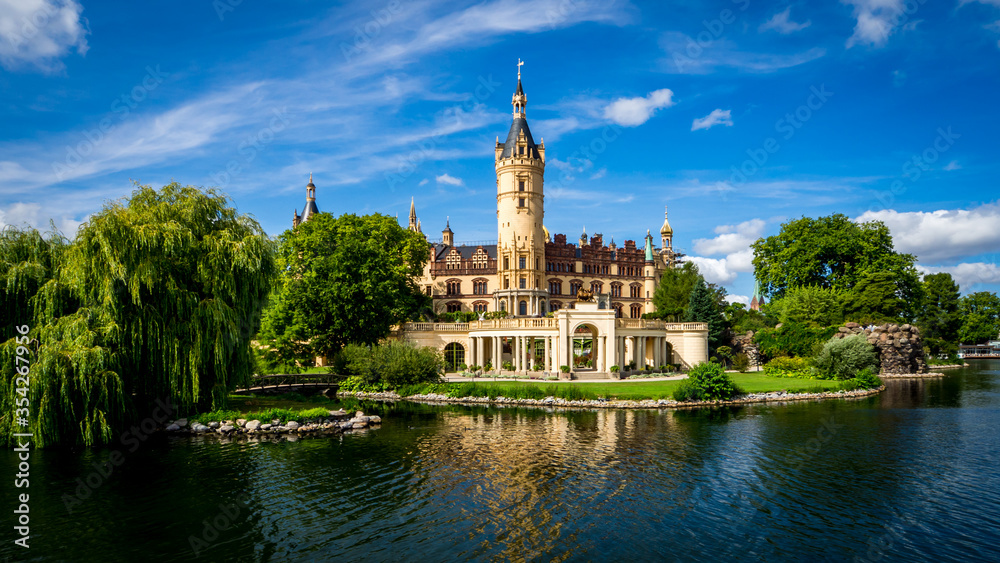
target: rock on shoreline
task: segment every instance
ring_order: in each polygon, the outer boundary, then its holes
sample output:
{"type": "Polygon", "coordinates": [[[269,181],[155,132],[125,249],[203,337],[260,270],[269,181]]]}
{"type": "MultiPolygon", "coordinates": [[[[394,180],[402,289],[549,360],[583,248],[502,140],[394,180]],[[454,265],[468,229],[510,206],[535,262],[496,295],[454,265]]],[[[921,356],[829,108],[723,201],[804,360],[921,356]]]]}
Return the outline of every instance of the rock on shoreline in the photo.
{"type": "Polygon", "coordinates": [[[258,437],[295,439],[308,436],[320,436],[376,427],[381,424],[381,418],[376,415],[365,415],[361,410],[352,415],[342,410],[330,411],[327,417],[300,422],[295,420],[290,420],[283,424],[278,420],[267,421],[239,419],[235,421],[210,422],[207,426],[195,420],[179,419],[169,423],[165,429],[167,433],[176,435],[203,436],[252,439],[258,437]]]}

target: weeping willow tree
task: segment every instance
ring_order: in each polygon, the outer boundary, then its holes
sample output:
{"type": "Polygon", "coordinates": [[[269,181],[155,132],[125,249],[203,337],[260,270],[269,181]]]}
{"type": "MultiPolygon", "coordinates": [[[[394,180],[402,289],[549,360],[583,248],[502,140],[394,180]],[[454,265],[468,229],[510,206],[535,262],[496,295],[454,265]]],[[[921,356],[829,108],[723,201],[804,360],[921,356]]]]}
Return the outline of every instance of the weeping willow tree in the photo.
{"type": "MultiPolygon", "coordinates": [[[[75,240],[65,248],[48,244],[49,270],[44,270],[45,260],[33,260],[15,243],[1,253],[28,257],[7,269],[33,272],[34,286],[25,281],[6,294],[32,322],[13,320],[11,324],[30,324],[39,350],[32,358],[30,390],[31,429],[37,445],[106,443],[135,420],[149,416],[158,400],[175,404],[181,412],[224,407],[228,392],[249,379],[254,365],[249,341],[259,327],[260,314],[277,274],[273,244],[253,218],[237,214],[223,194],[170,184],[159,191],[140,185],[128,199],[110,203],[81,227],[75,240]]],[[[3,409],[0,430],[10,443],[11,433],[18,431],[9,415],[14,407],[13,339],[3,345],[3,409]]],[[[34,235],[21,233],[13,239],[35,240],[34,235]]]]}

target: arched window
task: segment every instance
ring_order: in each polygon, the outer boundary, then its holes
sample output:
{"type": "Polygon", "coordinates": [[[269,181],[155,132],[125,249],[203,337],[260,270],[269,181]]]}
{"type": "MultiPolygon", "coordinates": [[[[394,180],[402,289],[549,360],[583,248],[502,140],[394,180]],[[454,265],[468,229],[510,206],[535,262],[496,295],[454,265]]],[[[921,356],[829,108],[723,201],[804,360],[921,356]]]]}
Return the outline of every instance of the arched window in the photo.
{"type": "Polygon", "coordinates": [[[562,303],[558,301],[554,301],[550,302],[550,312],[554,312],[558,310],[562,307],[562,303]]]}
{"type": "Polygon", "coordinates": [[[485,295],[488,293],[487,288],[488,280],[480,278],[473,280],[473,294],[478,295],[485,295]]]}
{"type": "Polygon", "coordinates": [[[519,313],[517,313],[521,316],[525,316],[528,314],[527,303],[527,302],[523,300],[519,302],[519,313]]]}
{"type": "Polygon", "coordinates": [[[622,284],[618,282],[611,283],[611,297],[622,297],[622,284]]]}
{"type": "Polygon", "coordinates": [[[641,318],[642,312],[642,305],[638,304],[632,304],[630,307],[630,314],[631,318],[641,318]]]}
{"type": "Polygon", "coordinates": [[[630,298],[641,298],[641,292],[642,286],[639,284],[631,284],[630,287],[630,298]]]}
{"type": "Polygon", "coordinates": [[[550,295],[561,295],[561,280],[549,280],[549,291],[550,295]]]}
{"type": "Polygon", "coordinates": [[[623,304],[619,303],[615,303],[614,302],[613,307],[615,311],[615,317],[618,318],[622,318],[623,316],[623,304]]]}
{"type": "Polygon", "coordinates": [[[570,295],[576,295],[583,286],[583,282],[579,280],[572,280],[570,283],[570,295]]]}
{"type": "Polygon", "coordinates": [[[457,279],[451,279],[446,282],[447,295],[454,296],[461,295],[461,281],[457,279]]]}
{"type": "Polygon", "coordinates": [[[453,301],[446,304],[447,312],[452,313],[461,311],[461,302],[453,301]]]}
{"type": "Polygon", "coordinates": [[[484,312],[488,311],[488,303],[485,301],[477,301],[472,304],[473,311],[478,312],[484,312]]]}
{"type": "Polygon", "coordinates": [[[453,342],[445,346],[444,353],[444,358],[447,365],[447,370],[451,372],[457,371],[461,365],[465,363],[465,352],[464,348],[461,344],[453,342]]]}
{"type": "Polygon", "coordinates": [[[595,295],[601,293],[603,289],[603,284],[600,282],[596,282],[596,281],[591,283],[591,290],[595,295]]]}

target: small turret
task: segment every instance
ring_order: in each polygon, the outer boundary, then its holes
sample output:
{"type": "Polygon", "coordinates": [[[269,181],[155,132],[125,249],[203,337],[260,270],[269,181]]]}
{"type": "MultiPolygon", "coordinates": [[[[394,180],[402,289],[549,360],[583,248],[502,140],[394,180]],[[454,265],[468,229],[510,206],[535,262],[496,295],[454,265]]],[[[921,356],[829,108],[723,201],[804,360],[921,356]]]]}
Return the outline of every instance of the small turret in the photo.
{"type": "Polygon", "coordinates": [[[668,220],[667,215],[668,215],[667,206],[665,206],[665,215],[664,222],[660,230],[662,245],[663,249],[667,249],[672,248],[672,236],[673,232],[668,220]]]}
{"type": "Polygon", "coordinates": [[[443,244],[447,246],[454,246],[454,234],[450,227],[450,218],[446,222],[446,228],[442,232],[443,244]]]}

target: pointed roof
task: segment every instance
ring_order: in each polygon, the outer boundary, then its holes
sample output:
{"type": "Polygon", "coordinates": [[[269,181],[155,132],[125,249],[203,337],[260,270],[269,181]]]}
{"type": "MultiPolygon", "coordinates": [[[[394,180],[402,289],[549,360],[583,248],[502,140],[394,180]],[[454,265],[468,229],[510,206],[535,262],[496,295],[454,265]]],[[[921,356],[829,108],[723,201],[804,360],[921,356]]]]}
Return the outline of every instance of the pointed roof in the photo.
{"type": "Polygon", "coordinates": [[[450,228],[450,219],[446,219],[446,228],[441,232],[453,233],[453,232],[450,228]]]}
{"type": "Polygon", "coordinates": [[[411,204],[410,208],[409,217],[412,220],[416,219],[415,205],[413,196],[412,198],[411,196],[411,204]]]}
{"type": "Polygon", "coordinates": [[[661,235],[672,235],[672,229],[667,218],[668,214],[667,206],[665,206],[665,213],[664,222],[660,230],[661,235]]]}
{"type": "Polygon", "coordinates": [[[538,150],[530,131],[526,118],[522,117],[514,117],[512,124],[505,142],[501,158],[508,158],[515,155],[518,137],[523,133],[525,137],[527,147],[525,157],[539,159],[540,158],[538,150]]]}
{"type": "Polygon", "coordinates": [[[312,215],[320,213],[319,211],[311,191],[316,189],[312,179],[312,174],[310,173],[309,183],[307,185],[307,201],[301,216],[301,221],[305,223],[312,215]]]}

